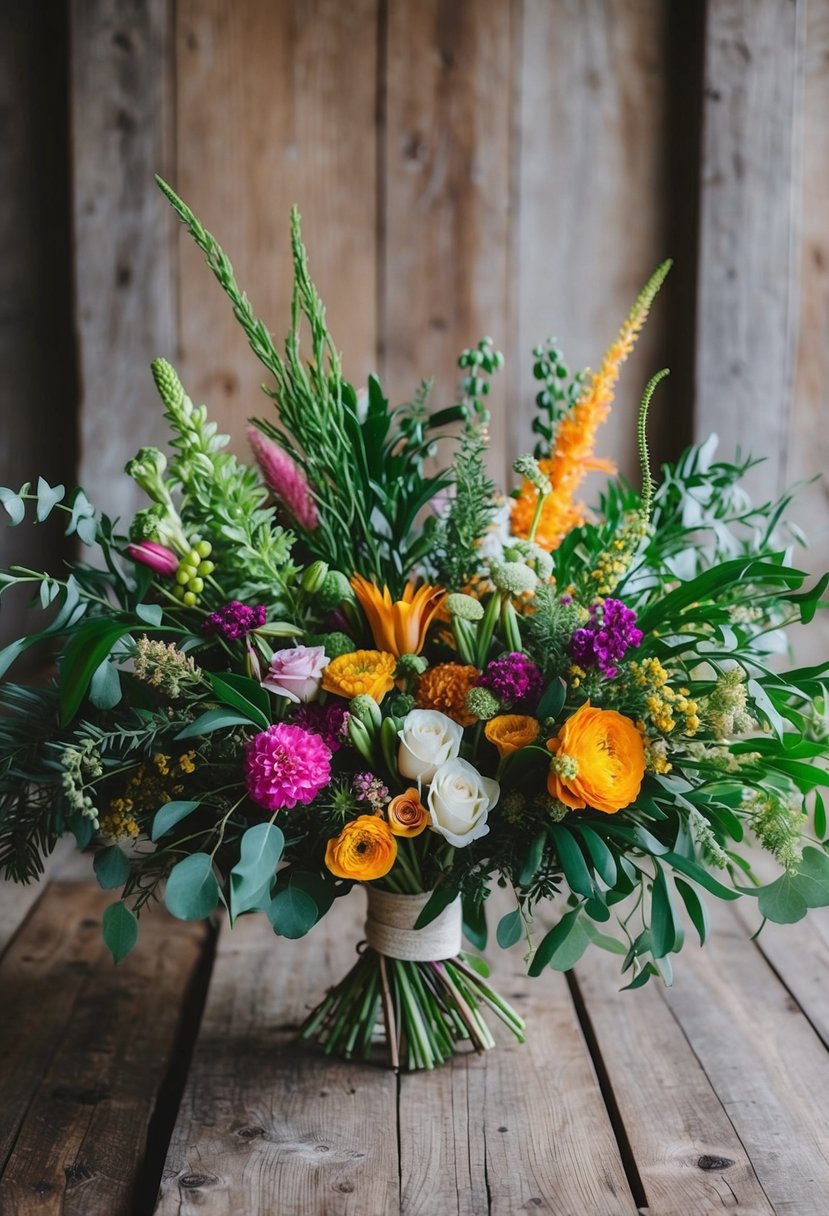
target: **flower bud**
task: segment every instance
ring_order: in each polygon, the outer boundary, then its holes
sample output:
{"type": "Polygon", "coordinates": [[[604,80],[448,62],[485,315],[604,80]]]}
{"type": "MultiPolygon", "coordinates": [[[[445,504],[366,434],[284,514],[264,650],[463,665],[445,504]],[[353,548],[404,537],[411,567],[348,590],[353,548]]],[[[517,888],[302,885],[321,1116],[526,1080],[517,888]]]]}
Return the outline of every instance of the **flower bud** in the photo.
{"type": "Polygon", "coordinates": [[[445,599],[445,607],[453,617],[472,622],[480,620],[483,616],[484,610],[480,602],[472,596],[462,593],[452,593],[445,599]]]}
{"type": "Polygon", "coordinates": [[[169,549],[156,542],[147,540],[136,544],[127,545],[127,553],[134,561],[147,566],[157,574],[163,577],[172,577],[176,573],[179,563],[177,556],[169,549]]]}
{"type": "Polygon", "coordinates": [[[422,674],[428,666],[427,660],[421,656],[411,653],[407,653],[400,656],[395,672],[395,679],[403,679],[412,678],[422,674]]]}
{"type": "Polygon", "coordinates": [[[320,591],[324,583],[329,572],[329,568],[327,563],[321,560],[317,560],[307,567],[303,574],[301,581],[301,587],[304,592],[310,595],[314,595],[320,591]]]}
{"type": "Polygon", "coordinates": [[[317,602],[320,609],[323,613],[334,611],[345,601],[352,602],[355,598],[348,578],[339,571],[329,571],[325,576],[317,593],[317,602]]]}
{"type": "Polygon", "coordinates": [[[379,729],[382,721],[382,714],[378,703],[370,696],[366,694],[359,694],[349,701],[349,712],[360,721],[365,728],[372,734],[379,729]]]}

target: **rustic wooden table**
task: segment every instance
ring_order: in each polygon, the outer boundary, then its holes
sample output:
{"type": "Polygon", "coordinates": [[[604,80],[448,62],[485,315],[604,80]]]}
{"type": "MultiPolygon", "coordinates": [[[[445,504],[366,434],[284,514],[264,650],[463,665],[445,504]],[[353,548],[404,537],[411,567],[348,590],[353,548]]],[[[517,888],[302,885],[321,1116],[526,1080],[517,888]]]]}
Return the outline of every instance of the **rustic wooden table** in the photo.
{"type": "Polygon", "coordinates": [[[142,946],[116,969],[100,942],[100,917],[112,895],[100,891],[77,861],[59,861],[39,888],[0,888],[0,1214],[55,1213],[114,1216],[123,1213],[310,1216],[317,1213],[363,1216],[549,1212],[570,1216],[693,1216],[726,1210],[748,1215],[827,1216],[829,1194],[829,914],[785,930],[769,926],[756,945],[747,940],[749,912],[722,908],[706,952],[687,947],[678,963],[676,987],[619,994],[615,959],[594,952],[570,975],[526,979],[519,947],[492,956],[501,987],[527,1016],[529,1042],[462,1059],[431,1075],[396,1076],[378,1068],[329,1060],[297,1045],[293,1033],[307,1006],[343,970],[361,930],[362,899],[356,894],[299,945],[275,938],[263,918],[244,918],[232,933],[174,921],[161,912],[142,921],[142,946]]]}

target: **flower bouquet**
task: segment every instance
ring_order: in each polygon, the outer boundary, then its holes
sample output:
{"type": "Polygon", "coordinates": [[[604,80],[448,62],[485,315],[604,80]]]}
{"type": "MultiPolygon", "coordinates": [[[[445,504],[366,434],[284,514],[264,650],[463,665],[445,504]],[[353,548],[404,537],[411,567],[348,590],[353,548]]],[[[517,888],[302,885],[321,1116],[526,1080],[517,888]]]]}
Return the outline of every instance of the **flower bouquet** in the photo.
{"type": "Polygon", "coordinates": [[[241,464],[163,358],[152,369],[171,432],[170,455],[145,447],[125,467],[149,501],[127,525],[97,512],[82,491],[39,483],[0,491],[11,524],[60,512],[83,551],[60,576],[16,566],[0,574],[0,591],[28,585],[40,597],[43,627],[0,652],[3,677],[25,649],[43,643],[57,655],[56,671],[37,685],[3,682],[0,694],[0,867],[12,880],[31,881],[64,831],[95,850],[94,868],[102,887],[121,892],[106,910],[102,933],[117,962],[135,945],[141,909],[162,896],[171,914],[186,919],[261,912],[279,935],[300,939],[357,883],[366,888],[369,912],[354,966],[309,1015],[301,1034],[346,1057],[369,1057],[381,1040],[394,1067],[432,1069],[461,1045],[490,1048],[494,1020],[522,1038],[523,1022],[485,978],[486,902],[493,882],[511,892],[512,905],[496,926],[500,947],[524,943],[530,974],[572,967],[590,945],[617,953],[629,988],[671,975],[670,956],[683,946],[684,911],[702,941],[709,930],[703,898],[755,898],[762,917],[786,923],[829,901],[826,815],[816,787],[827,784],[825,686],[829,664],[785,671],[786,626],[813,618],[829,576],[810,588],[789,557],[798,535],[784,521],[789,498],[752,506],[739,481],[751,462],[716,461],[713,440],[690,449],[653,484],[644,427],[659,373],[645,389],[639,419],[640,491],[593,454],[621,370],[669,266],[652,276],[596,372],[571,374],[552,339],[533,351],[537,387],[536,450],[516,460],[517,486],[499,494],[486,472],[488,387],[503,360],[488,338],[461,354],[461,398],[432,410],[428,382],[393,409],[374,376],[360,393],[345,379],[293,215],[294,292],[290,332],[281,352],[237,286],[228,258],[181,200],[160,183],[228,297],[268,380],[274,411],[248,430],[256,464],[241,464]],[[594,513],[576,499],[584,473],[600,467],[612,475],[594,513]],[[751,868],[754,843],[779,862],[779,876],[763,884],[751,868]],[[551,903],[553,927],[535,930],[533,912],[551,903]]]}

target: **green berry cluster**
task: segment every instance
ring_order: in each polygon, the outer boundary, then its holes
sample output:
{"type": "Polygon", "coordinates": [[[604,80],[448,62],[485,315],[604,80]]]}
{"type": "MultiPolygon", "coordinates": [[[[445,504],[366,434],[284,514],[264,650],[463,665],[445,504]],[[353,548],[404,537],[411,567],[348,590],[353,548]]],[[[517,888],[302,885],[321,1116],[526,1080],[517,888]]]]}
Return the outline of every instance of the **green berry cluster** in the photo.
{"type": "Polygon", "coordinates": [[[210,542],[196,539],[187,555],[181,561],[176,574],[176,585],[173,593],[187,607],[194,606],[204,589],[204,581],[215,569],[214,563],[208,559],[213,550],[210,542]]]}
{"type": "Polygon", "coordinates": [[[580,372],[572,376],[565,362],[562,351],[557,347],[555,338],[550,337],[544,344],[533,348],[533,377],[542,384],[535,398],[535,402],[542,416],[534,418],[532,425],[533,432],[542,438],[533,451],[537,459],[549,456],[556,425],[560,419],[576,402],[581,392],[586,373],[580,372]]]}

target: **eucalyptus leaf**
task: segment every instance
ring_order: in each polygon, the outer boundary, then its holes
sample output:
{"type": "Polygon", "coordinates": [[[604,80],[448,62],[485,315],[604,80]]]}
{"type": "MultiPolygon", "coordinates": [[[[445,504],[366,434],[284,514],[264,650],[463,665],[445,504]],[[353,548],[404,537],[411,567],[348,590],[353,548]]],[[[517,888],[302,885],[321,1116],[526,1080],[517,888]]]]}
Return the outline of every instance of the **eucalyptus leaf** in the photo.
{"type": "Polygon", "coordinates": [[[306,935],[318,920],[318,908],[316,902],[308,893],[297,886],[289,885],[283,888],[278,889],[266,909],[266,913],[276,934],[291,939],[297,939],[306,935]]]}
{"type": "Polygon", "coordinates": [[[163,805],[155,814],[151,829],[151,840],[155,842],[167,833],[179,822],[189,815],[202,804],[198,801],[172,801],[163,805]]]}
{"type": "Polygon", "coordinates": [[[99,851],[94,857],[93,866],[99,885],[106,890],[114,889],[123,886],[130,874],[130,864],[120,847],[116,844],[99,851]]]}
{"type": "Polygon", "coordinates": [[[121,900],[110,905],[105,909],[102,920],[102,932],[104,943],[110,951],[116,965],[135,947],[138,937],[138,922],[136,916],[121,900]]]}
{"type": "Polygon", "coordinates": [[[284,836],[281,830],[272,823],[261,823],[247,829],[240,842],[240,859],[230,872],[229,895],[230,911],[233,918],[245,911],[270,901],[270,886],[276,875],[276,868],[284,848],[284,836]]]}
{"type": "Polygon", "coordinates": [[[522,938],[523,930],[523,920],[520,910],[516,908],[502,916],[496,928],[496,942],[503,949],[508,949],[522,938]]]}
{"type": "Polygon", "coordinates": [[[212,858],[208,854],[200,852],[189,856],[175,865],[168,876],[165,892],[165,903],[171,915],[183,920],[197,920],[209,916],[215,909],[219,899],[219,887],[213,871],[212,858]]]}

